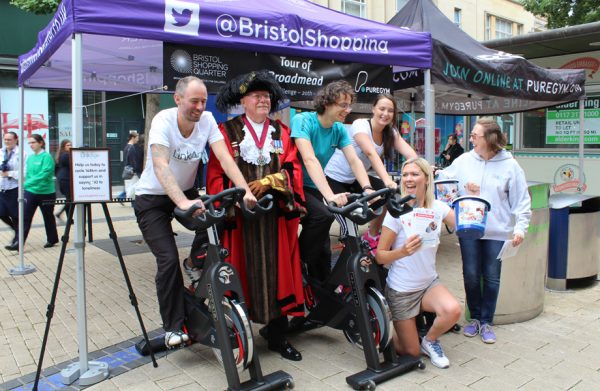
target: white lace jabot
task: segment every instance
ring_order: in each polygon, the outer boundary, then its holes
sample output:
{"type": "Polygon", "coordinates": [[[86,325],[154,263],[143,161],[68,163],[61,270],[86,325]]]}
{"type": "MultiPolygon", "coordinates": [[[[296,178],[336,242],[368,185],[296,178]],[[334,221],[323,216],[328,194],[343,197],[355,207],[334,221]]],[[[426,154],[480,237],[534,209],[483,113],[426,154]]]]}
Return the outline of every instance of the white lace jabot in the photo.
{"type": "MultiPolygon", "coordinates": [[[[240,155],[244,161],[255,165],[259,165],[259,158],[262,154],[262,165],[271,163],[271,158],[270,153],[274,152],[274,148],[272,144],[272,138],[271,134],[276,130],[270,124],[267,130],[266,138],[262,149],[258,148],[249,130],[245,124],[243,128],[244,133],[244,137],[239,145],[240,151],[240,155]]],[[[254,122],[247,117],[246,117],[248,121],[252,126],[255,131],[259,140],[261,138],[264,122],[259,124],[254,122]]]]}

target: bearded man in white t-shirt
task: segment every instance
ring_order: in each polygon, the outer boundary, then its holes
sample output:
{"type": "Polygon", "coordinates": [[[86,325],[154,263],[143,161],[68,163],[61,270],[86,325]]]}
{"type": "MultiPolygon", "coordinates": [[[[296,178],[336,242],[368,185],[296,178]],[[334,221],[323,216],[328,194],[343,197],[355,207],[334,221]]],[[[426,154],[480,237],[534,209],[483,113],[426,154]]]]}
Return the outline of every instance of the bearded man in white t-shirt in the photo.
{"type": "MultiPolygon", "coordinates": [[[[134,208],[138,224],[145,241],[156,258],[157,264],[156,284],[158,300],[165,333],[165,346],[172,347],[187,342],[189,337],[183,330],[184,316],[184,289],[182,273],[179,264],[179,256],[171,224],[171,216],[175,207],[186,210],[196,203],[200,208],[193,215],[204,213],[204,207],[198,198],[198,191],[193,187],[202,153],[208,143],[227,175],[236,186],[246,189],[244,203],[250,208],[254,207],[256,200],[229,152],[212,113],[205,111],[208,94],[205,84],[195,76],[182,78],[177,84],[174,99],[177,107],[161,111],[153,119],[148,138],[147,162],[137,186],[134,208]]],[[[195,239],[193,247],[200,245],[195,239]]]]}

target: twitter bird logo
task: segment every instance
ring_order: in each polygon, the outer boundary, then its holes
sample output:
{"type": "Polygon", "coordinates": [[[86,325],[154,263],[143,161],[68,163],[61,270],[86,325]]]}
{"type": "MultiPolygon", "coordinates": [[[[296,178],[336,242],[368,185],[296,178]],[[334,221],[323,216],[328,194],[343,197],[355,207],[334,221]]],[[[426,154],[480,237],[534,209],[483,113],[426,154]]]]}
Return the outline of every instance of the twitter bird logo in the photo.
{"type": "Polygon", "coordinates": [[[181,27],[187,25],[190,21],[192,14],[192,10],[188,9],[185,9],[181,12],[177,12],[179,11],[174,8],[171,9],[173,18],[175,21],[174,26],[181,27]]]}
{"type": "Polygon", "coordinates": [[[194,36],[199,36],[200,16],[200,6],[198,2],[186,0],[165,0],[165,16],[164,31],[170,33],[194,36]]]}

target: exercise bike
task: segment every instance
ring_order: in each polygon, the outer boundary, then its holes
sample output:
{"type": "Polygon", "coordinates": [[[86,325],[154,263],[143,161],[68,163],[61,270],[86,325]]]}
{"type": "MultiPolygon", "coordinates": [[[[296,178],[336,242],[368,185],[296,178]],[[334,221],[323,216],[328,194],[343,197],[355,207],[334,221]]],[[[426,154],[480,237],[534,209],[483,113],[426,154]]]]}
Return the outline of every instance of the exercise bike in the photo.
{"type": "Polygon", "coordinates": [[[367,195],[353,194],[348,196],[349,203],[342,208],[329,204],[328,209],[343,216],[346,220],[348,228],[348,235],[343,249],[333,269],[325,281],[321,281],[308,275],[306,267],[304,268],[305,288],[305,304],[309,312],[305,319],[310,323],[342,330],[347,340],[363,350],[367,365],[366,369],[346,378],[347,383],[355,390],[374,390],[377,384],[417,368],[425,368],[424,362],[414,357],[401,357],[396,354],[392,341],[393,327],[390,310],[386,300],[382,293],[382,285],[378,267],[373,261],[368,243],[362,241],[358,233],[357,225],[365,224],[383,213],[382,206],[374,211],[368,202],[378,197],[385,199],[388,211],[392,216],[397,217],[412,210],[406,203],[415,196],[400,197],[397,190],[385,188],[367,195]],[[383,353],[383,361],[379,358],[383,353]]]}
{"type": "MultiPolygon", "coordinates": [[[[215,195],[200,197],[207,211],[196,217],[191,216],[200,207],[194,206],[185,211],[176,208],[173,215],[189,230],[207,230],[209,241],[202,266],[203,272],[200,280],[185,292],[185,308],[186,312],[185,329],[192,341],[211,347],[215,355],[224,367],[228,385],[227,391],[294,389],[293,377],[282,370],[263,376],[258,357],[254,350],[254,340],[238,274],[230,263],[223,262],[229,251],[220,245],[216,225],[225,219],[227,208],[238,203],[244,215],[248,219],[271,210],[273,203],[272,195],[264,196],[252,210],[246,209],[242,200],[246,190],[239,188],[230,188],[215,195]],[[248,381],[241,383],[238,369],[249,369],[250,377],[248,381]]],[[[149,354],[149,350],[157,351],[166,349],[163,336],[150,340],[150,346],[146,346],[144,340],[135,345],[140,354],[149,354]]]]}

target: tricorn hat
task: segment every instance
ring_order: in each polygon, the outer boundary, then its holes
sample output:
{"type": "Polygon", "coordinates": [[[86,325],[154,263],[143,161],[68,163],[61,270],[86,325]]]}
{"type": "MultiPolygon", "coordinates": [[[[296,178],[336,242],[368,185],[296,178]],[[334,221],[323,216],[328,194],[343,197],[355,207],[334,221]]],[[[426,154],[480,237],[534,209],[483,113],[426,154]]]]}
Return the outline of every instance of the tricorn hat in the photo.
{"type": "Polygon", "coordinates": [[[271,112],[276,111],[280,103],[285,97],[285,93],[273,76],[267,70],[260,70],[237,76],[221,87],[217,95],[216,102],[216,106],[221,112],[226,113],[230,107],[238,105],[243,97],[247,94],[253,91],[265,91],[269,92],[271,100],[271,112]]]}

